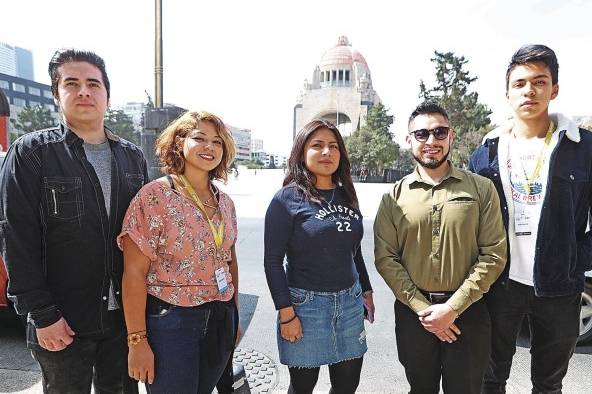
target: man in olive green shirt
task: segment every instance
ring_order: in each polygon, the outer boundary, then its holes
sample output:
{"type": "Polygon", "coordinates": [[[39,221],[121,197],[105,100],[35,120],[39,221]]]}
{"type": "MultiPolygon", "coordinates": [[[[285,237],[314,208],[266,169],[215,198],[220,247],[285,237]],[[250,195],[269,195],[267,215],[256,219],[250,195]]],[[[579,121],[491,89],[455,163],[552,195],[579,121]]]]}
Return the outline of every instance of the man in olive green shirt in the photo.
{"type": "Polygon", "coordinates": [[[414,172],[397,182],[391,192],[383,196],[374,225],[376,267],[396,296],[395,309],[395,329],[399,358],[405,369],[412,393],[439,393],[441,379],[444,393],[479,393],[484,373],[488,362],[491,330],[488,313],[482,297],[502,271],[506,260],[506,241],[498,196],[492,182],[485,178],[454,167],[447,159],[454,137],[446,111],[435,103],[423,103],[410,115],[407,141],[418,164],[414,172]]]}

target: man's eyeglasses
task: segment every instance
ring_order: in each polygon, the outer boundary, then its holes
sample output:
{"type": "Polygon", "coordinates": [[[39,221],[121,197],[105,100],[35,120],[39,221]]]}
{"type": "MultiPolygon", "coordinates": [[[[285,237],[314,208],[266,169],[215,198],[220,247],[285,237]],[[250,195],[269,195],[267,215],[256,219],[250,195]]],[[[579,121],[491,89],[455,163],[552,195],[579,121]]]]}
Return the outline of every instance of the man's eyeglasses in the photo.
{"type": "Polygon", "coordinates": [[[419,142],[426,142],[429,138],[430,134],[432,134],[436,140],[443,140],[447,138],[449,134],[450,127],[446,126],[440,126],[433,129],[421,129],[410,132],[409,134],[414,136],[415,139],[419,142]]]}

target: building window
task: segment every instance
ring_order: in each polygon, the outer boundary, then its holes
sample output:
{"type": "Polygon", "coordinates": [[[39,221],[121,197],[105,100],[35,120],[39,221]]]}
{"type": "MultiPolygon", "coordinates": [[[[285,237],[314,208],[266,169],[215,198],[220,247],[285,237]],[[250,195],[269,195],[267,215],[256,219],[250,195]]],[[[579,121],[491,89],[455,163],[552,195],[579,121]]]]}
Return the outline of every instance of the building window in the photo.
{"type": "Polygon", "coordinates": [[[25,87],[24,85],[13,82],[13,90],[17,92],[25,93],[25,87]]]}
{"type": "Polygon", "coordinates": [[[334,70],[332,72],[332,85],[335,85],[336,84],[337,76],[337,72],[338,71],[334,70]]]}
{"type": "Polygon", "coordinates": [[[43,92],[43,96],[47,98],[52,99],[53,97],[52,92],[49,90],[44,90],[43,92]]]}
{"type": "Polygon", "coordinates": [[[41,93],[40,89],[33,87],[28,87],[28,90],[29,94],[37,96],[40,96],[41,94],[41,93]]]}
{"type": "Polygon", "coordinates": [[[24,99],[18,98],[14,98],[13,96],[13,104],[16,106],[21,107],[25,107],[26,105],[26,101],[24,99]]]}
{"type": "Polygon", "coordinates": [[[39,102],[35,101],[29,101],[29,107],[33,108],[38,106],[42,106],[41,105],[39,102]]]}
{"type": "Polygon", "coordinates": [[[4,80],[0,80],[0,88],[5,89],[7,89],[8,91],[10,84],[8,82],[4,80]]]}
{"type": "Polygon", "coordinates": [[[53,112],[57,111],[55,110],[55,106],[51,104],[44,104],[44,108],[52,112],[53,112]]]}
{"type": "Polygon", "coordinates": [[[349,70],[345,70],[345,81],[348,82],[350,81],[350,72],[349,70]]]}

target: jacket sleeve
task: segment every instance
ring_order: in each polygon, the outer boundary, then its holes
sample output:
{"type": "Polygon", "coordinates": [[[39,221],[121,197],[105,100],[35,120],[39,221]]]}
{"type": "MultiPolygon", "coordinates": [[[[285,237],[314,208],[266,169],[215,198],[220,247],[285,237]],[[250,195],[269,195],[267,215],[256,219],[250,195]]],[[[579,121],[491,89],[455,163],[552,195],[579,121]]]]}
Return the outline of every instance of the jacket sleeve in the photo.
{"type": "Polygon", "coordinates": [[[406,269],[402,264],[400,255],[401,249],[397,240],[397,229],[393,219],[392,210],[396,203],[393,197],[389,194],[385,194],[382,199],[376,217],[374,225],[374,242],[375,264],[378,271],[392,291],[397,299],[410,307],[413,311],[418,312],[426,308],[431,305],[430,303],[417,288],[406,269]]]}
{"type": "Polygon", "coordinates": [[[2,251],[8,275],[8,297],[13,301],[15,308],[20,315],[28,315],[35,327],[46,327],[56,322],[61,316],[52,294],[47,285],[44,271],[41,216],[42,208],[41,200],[42,196],[40,159],[34,149],[24,146],[22,139],[13,143],[8,152],[0,172],[0,225],[2,232],[1,237],[3,241],[2,251]]]}
{"type": "Polygon", "coordinates": [[[447,303],[459,314],[463,312],[474,302],[480,299],[489,289],[502,272],[507,260],[507,246],[505,229],[503,224],[499,197],[491,180],[485,180],[486,184],[478,184],[478,187],[483,187],[485,193],[480,193],[480,213],[478,235],[477,239],[479,254],[476,261],[470,269],[467,277],[447,303]]]}
{"type": "Polygon", "coordinates": [[[147,184],[150,181],[147,169],[147,163],[144,155],[142,151],[140,151],[140,156],[141,166],[143,170],[142,174],[143,174],[144,181],[143,184],[147,184]]]}
{"type": "Polygon", "coordinates": [[[286,205],[286,201],[279,197],[283,194],[281,190],[272,200],[267,210],[265,218],[264,241],[264,266],[267,282],[276,310],[278,310],[292,305],[286,276],[283,263],[292,233],[293,223],[293,217],[286,205]]]}
{"type": "MultiPolygon", "coordinates": [[[[587,226],[584,235],[581,239],[577,241],[577,247],[578,265],[582,265],[583,272],[584,271],[592,270],[592,189],[591,187],[588,197],[587,201],[588,205],[588,217],[587,226]]],[[[588,181],[592,184],[592,178],[588,181]]]]}

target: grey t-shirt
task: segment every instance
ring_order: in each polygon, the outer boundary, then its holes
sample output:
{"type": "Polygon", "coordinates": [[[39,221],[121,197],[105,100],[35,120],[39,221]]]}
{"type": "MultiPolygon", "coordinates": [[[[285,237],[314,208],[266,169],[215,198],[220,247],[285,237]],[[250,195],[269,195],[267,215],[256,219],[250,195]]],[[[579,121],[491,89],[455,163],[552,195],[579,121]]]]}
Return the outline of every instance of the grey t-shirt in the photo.
{"type": "MultiPolygon", "coordinates": [[[[93,167],[99,180],[103,194],[106,212],[108,216],[110,212],[111,186],[111,153],[109,143],[110,142],[106,141],[100,144],[93,144],[83,143],[83,146],[87,159],[93,167]]],[[[108,304],[108,310],[114,310],[119,308],[115,297],[112,283],[111,282],[108,304]]]]}
{"type": "Polygon", "coordinates": [[[83,143],[83,146],[87,159],[94,168],[100,183],[104,198],[104,201],[107,214],[108,216],[110,212],[111,186],[111,153],[109,143],[110,142],[106,141],[100,144],[93,144],[83,143]]]}

